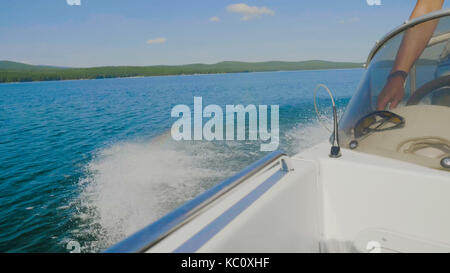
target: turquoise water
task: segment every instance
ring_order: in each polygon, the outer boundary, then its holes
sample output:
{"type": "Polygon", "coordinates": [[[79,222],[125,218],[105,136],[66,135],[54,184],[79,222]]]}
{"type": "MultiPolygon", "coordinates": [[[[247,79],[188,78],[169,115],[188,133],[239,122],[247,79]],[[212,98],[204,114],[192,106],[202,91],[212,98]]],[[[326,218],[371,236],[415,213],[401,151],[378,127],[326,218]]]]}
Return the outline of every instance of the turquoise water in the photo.
{"type": "MultiPolygon", "coordinates": [[[[280,105],[280,149],[292,154],[326,139],[329,134],[317,124],[312,101],[313,90],[318,83],[326,83],[335,94],[341,113],[356,88],[363,73],[362,69],[346,70],[302,71],[156,77],[5,84],[0,84],[0,252],[68,252],[66,246],[69,241],[78,241],[84,252],[96,252],[102,250],[147,224],[265,154],[260,151],[258,141],[173,141],[168,131],[175,119],[170,117],[172,106],[179,104],[193,105],[193,96],[203,96],[203,105],[216,104],[223,106],[227,104],[280,105]]],[[[318,102],[326,110],[330,103],[323,91],[318,102]]]]}

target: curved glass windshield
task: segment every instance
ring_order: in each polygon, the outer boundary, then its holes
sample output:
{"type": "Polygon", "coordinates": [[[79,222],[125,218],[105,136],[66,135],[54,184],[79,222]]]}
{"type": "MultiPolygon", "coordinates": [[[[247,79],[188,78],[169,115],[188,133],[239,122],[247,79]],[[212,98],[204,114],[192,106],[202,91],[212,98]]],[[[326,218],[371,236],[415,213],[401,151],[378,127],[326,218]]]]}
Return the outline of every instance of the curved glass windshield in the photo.
{"type": "Polygon", "coordinates": [[[450,170],[445,164],[450,160],[450,18],[446,16],[438,19],[429,20],[400,32],[381,46],[372,59],[368,67],[357,91],[352,98],[340,122],[340,142],[341,146],[348,148],[402,160],[441,170],[450,170]],[[410,30],[419,29],[422,24],[434,24],[431,38],[423,44],[427,46],[413,64],[407,74],[391,74],[396,71],[394,67],[400,51],[404,50],[405,40],[412,44],[416,42],[405,38],[410,30]],[[386,88],[388,81],[394,77],[405,77],[404,86],[404,96],[396,107],[391,109],[389,102],[382,110],[379,105],[380,93],[386,88]]]}

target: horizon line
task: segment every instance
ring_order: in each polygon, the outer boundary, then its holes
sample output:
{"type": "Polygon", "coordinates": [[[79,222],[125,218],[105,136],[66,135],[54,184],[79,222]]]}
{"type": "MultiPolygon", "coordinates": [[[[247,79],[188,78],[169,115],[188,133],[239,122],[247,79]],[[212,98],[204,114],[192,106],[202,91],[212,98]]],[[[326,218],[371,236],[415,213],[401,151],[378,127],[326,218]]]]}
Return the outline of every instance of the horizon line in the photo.
{"type": "Polygon", "coordinates": [[[259,63],[280,62],[285,63],[297,63],[302,62],[317,61],[337,63],[345,63],[360,64],[364,64],[366,61],[339,61],[319,59],[311,59],[295,61],[270,60],[264,61],[252,61],[230,60],[226,60],[210,63],[198,63],[200,62],[195,63],[173,64],[165,64],[143,65],[105,65],[83,66],[66,66],[62,65],[42,64],[33,64],[21,61],[17,61],[9,60],[3,59],[5,60],[0,60],[0,62],[9,62],[33,66],[41,66],[59,68],[71,68],[75,69],[80,68],[80,69],[87,68],[115,67],[143,67],[166,66],[176,66],[199,65],[216,65],[222,63],[230,62],[241,63],[248,63],[252,64],[259,63]]]}

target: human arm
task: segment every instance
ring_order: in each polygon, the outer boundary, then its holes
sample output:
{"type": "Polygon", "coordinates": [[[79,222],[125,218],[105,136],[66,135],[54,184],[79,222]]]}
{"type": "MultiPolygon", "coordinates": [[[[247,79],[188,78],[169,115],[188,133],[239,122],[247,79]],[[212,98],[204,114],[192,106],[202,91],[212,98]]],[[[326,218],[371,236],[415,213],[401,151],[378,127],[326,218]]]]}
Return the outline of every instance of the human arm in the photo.
{"type": "MultiPolygon", "coordinates": [[[[435,19],[410,28],[406,31],[397,54],[393,68],[385,86],[384,87],[378,98],[377,106],[377,110],[384,110],[390,102],[390,109],[395,108],[401,101],[404,95],[404,83],[405,79],[401,74],[403,73],[395,73],[398,71],[404,71],[406,75],[425,49],[439,21],[435,19]]],[[[445,0],[418,0],[414,9],[410,17],[412,19],[440,9],[441,9],[445,0]]]]}

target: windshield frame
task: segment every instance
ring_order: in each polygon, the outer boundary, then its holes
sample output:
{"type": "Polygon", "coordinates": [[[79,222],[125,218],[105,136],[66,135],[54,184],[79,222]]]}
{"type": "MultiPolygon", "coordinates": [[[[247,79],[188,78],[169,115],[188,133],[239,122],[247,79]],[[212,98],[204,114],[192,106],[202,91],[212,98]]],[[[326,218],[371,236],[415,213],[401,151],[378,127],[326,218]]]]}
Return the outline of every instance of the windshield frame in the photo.
{"type": "Polygon", "coordinates": [[[366,69],[371,62],[373,58],[377,53],[389,40],[405,30],[414,26],[430,20],[436,19],[450,15],[450,8],[444,9],[429,13],[420,17],[410,20],[405,21],[403,24],[395,28],[384,36],[383,36],[381,40],[377,40],[374,47],[373,47],[368,56],[365,65],[366,69]]]}

